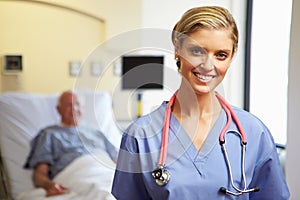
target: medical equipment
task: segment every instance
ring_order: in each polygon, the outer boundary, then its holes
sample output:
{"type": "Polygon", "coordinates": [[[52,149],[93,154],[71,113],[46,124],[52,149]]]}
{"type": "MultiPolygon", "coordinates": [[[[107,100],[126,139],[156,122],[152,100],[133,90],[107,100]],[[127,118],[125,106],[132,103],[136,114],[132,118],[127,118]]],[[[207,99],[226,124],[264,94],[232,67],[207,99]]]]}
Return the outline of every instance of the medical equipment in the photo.
{"type": "MultiPolygon", "coordinates": [[[[230,105],[216,92],[216,96],[225,112],[227,117],[227,122],[221,132],[219,137],[219,141],[225,157],[226,164],[228,168],[230,181],[232,186],[236,191],[236,192],[231,191],[225,188],[226,187],[221,187],[219,191],[225,194],[229,194],[237,196],[241,195],[245,193],[253,192],[257,192],[260,190],[258,187],[247,189],[247,185],[245,173],[245,151],[247,142],[245,133],[236,115],[230,105]],[[231,166],[226,149],[225,144],[225,135],[232,121],[233,118],[239,131],[241,139],[242,147],[242,176],[244,187],[243,189],[238,188],[234,183],[233,180],[231,166]]],[[[167,146],[169,130],[171,111],[173,105],[176,97],[176,92],[167,104],[166,106],[166,110],[164,118],[164,124],[160,154],[157,168],[152,172],[152,176],[156,182],[159,186],[163,186],[167,184],[170,178],[170,172],[165,169],[166,160],[167,154],[167,146]]]]}

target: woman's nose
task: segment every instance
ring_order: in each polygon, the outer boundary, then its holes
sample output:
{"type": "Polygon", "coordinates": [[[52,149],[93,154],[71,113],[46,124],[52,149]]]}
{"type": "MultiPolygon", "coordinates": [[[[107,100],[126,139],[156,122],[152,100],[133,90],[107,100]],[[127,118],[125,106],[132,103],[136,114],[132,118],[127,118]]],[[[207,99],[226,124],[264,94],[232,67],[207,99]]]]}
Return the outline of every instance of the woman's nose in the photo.
{"type": "Polygon", "coordinates": [[[199,65],[196,67],[201,68],[199,69],[205,72],[210,71],[214,69],[214,66],[212,58],[210,58],[208,54],[204,56],[200,59],[199,65]]]}
{"type": "Polygon", "coordinates": [[[211,56],[207,56],[206,61],[204,64],[205,69],[210,70],[212,70],[214,67],[212,58],[209,57],[211,56]]]}

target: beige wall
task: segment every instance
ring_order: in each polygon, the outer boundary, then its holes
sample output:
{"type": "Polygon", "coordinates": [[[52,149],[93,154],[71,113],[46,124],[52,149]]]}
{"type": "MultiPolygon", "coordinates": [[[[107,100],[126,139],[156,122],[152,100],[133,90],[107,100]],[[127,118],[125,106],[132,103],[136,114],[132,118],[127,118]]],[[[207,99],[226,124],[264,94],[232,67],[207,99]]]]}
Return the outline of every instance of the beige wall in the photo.
{"type": "MultiPolygon", "coordinates": [[[[0,55],[13,54],[21,54],[23,57],[23,72],[17,75],[3,75],[1,72],[0,81],[0,92],[15,90],[13,91],[20,91],[46,93],[56,92],[74,87],[77,78],[69,75],[69,62],[78,60],[83,63],[92,50],[107,39],[123,31],[134,29],[140,26],[140,4],[138,0],[133,4],[136,9],[127,10],[122,8],[128,7],[126,1],[115,1],[87,0],[83,1],[77,0],[67,1],[69,0],[35,1],[0,1],[0,55]]],[[[85,85],[89,86],[89,82],[95,81],[98,78],[89,74],[85,79],[85,85]]],[[[109,88],[109,82],[107,86],[103,85],[103,89],[109,88]]],[[[113,73],[108,74],[113,78],[113,73]]]]}

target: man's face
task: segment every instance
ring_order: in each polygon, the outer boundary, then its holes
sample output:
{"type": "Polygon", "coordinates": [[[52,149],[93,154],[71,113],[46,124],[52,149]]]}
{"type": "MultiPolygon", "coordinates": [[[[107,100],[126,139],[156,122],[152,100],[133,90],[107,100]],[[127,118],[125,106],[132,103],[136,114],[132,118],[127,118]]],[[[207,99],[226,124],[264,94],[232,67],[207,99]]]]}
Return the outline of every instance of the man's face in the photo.
{"type": "Polygon", "coordinates": [[[61,121],[64,125],[69,126],[76,126],[77,124],[77,122],[81,116],[80,104],[76,95],[72,93],[66,93],[60,98],[60,102],[57,108],[58,111],[61,116],[61,121]]]}

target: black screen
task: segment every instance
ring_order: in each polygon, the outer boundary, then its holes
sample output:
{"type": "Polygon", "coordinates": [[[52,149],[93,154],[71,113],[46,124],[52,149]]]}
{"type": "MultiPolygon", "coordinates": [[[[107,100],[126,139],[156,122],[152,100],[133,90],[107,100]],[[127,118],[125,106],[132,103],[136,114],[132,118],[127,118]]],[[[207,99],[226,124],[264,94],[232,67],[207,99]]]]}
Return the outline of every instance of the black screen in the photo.
{"type": "Polygon", "coordinates": [[[163,89],[163,72],[164,56],[122,56],[122,89],[163,89]]]}

